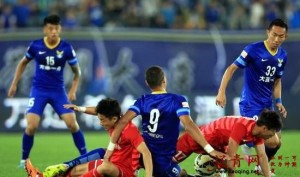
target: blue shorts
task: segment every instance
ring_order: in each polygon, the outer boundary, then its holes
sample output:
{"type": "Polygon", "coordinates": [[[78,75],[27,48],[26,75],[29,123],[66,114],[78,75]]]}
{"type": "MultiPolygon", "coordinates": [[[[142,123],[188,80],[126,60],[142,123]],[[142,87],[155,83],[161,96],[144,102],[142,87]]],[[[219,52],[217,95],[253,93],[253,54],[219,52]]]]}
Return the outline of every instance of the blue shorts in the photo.
{"type": "Polygon", "coordinates": [[[274,110],[274,109],[272,106],[271,108],[257,109],[252,108],[252,109],[247,107],[241,106],[240,107],[240,112],[241,116],[252,118],[256,120],[257,120],[259,116],[264,109],[274,110]]]}
{"type": "Polygon", "coordinates": [[[156,177],[178,177],[180,173],[181,169],[179,165],[176,163],[172,161],[172,156],[168,157],[169,156],[160,155],[156,155],[152,154],[153,164],[153,176],[156,177]]]}
{"type": "Polygon", "coordinates": [[[28,106],[26,113],[33,113],[42,116],[43,114],[44,109],[48,102],[59,116],[66,113],[70,113],[74,112],[74,111],[70,109],[66,109],[62,106],[65,104],[70,104],[70,103],[68,99],[67,94],[64,88],[58,88],[53,89],[36,87],[32,87],[31,90],[29,99],[28,106]]]}

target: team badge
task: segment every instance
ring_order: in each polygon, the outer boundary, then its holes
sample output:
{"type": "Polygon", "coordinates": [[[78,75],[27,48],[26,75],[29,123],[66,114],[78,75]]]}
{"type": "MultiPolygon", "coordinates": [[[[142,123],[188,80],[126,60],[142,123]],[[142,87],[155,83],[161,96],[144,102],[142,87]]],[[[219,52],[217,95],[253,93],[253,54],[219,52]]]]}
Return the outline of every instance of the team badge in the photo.
{"type": "Polygon", "coordinates": [[[57,57],[58,58],[62,58],[63,56],[64,51],[60,51],[58,50],[56,51],[57,57]]]}
{"type": "Polygon", "coordinates": [[[281,67],[283,62],[283,59],[278,58],[278,67],[281,67]]]}

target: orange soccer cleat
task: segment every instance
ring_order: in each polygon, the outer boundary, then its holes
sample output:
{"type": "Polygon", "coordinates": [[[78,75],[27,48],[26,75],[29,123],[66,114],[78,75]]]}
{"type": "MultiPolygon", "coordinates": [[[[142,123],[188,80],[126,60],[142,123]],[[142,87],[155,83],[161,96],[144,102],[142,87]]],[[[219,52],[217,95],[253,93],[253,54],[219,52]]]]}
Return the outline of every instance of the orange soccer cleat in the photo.
{"type": "Polygon", "coordinates": [[[30,160],[31,159],[27,159],[25,162],[25,169],[28,175],[28,177],[43,177],[39,175],[41,174],[38,170],[38,169],[33,166],[30,160]]]}

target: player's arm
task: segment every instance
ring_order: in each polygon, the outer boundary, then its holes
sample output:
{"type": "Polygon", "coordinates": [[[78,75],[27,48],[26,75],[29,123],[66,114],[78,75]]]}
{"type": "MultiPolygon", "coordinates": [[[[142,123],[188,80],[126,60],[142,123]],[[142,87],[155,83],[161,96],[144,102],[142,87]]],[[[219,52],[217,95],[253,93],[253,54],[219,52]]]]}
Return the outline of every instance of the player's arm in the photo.
{"type": "Polygon", "coordinates": [[[142,154],[144,167],[145,167],[145,176],[148,177],[152,177],[152,175],[153,167],[151,154],[148,148],[145,143],[146,142],[143,142],[139,144],[137,148],[138,152],[140,152],[142,154]]]}
{"type": "Polygon", "coordinates": [[[228,173],[229,177],[234,177],[234,173],[230,173],[234,171],[235,167],[235,161],[237,161],[240,159],[236,159],[236,155],[239,145],[234,139],[230,138],[229,139],[228,147],[227,151],[227,155],[232,159],[234,160],[227,160],[226,163],[228,170],[229,168],[228,173]]]}
{"type": "Polygon", "coordinates": [[[65,107],[63,108],[70,109],[71,109],[75,111],[81,112],[92,115],[97,115],[96,108],[97,107],[85,107],[79,106],[72,104],[67,104],[63,105],[65,107]]]}
{"type": "Polygon", "coordinates": [[[9,89],[8,94],[9,97],[13,97],[15,94],[17,89],[17,85],[27,65],[31,60],[29,60],[25,57],[24,56],[17,66],[15,74],[13,80],[9,89]]]}
{"type": "Polygon", "coordinates": [[[222,107],[223,108],[226,104],[226,89],[228,85],[228,84],[232,77],[234,73],[238,68],[238,66],[237,65],[233,63],[227,68],[223,75],[222,79],[218,92],[216,99],[216,105],[218,105],[222,107]]]}
{"type": "Polygon", "coordinates": [[[207,141],[204,137],[202,133],[197,126],[192,120],[190,116],[188,115],[182,115],[179,117],[184,126],[185,129],[198,144],[203,147],[205,151],[211,155],[211,156],[219,158],[223,158],[227,159],[227,155],[221,152],[214,150],[213,148],[207,141]]]}
{"type": "Polygon", "coordinates": [[[275,103],[278,109],[284,118],[286,118],[287,114],[287,112],[285,108],[282,103],[281,96],[282,87],[281,78],[276,78],[274,83],[274,87],[273,94],[275,99],[275,103]]]}
{"type": "Polygon", "coordinates": [[[124,128],[128,123],[130,121],[137,115],[134,111],[128,110],[117,123],[115,127],[111,136],[109,144],[104,157],[104,160],[108,160],[112,154],[113,151],[116,143],[118,140],[124,128]]]}
{"type": "Polygon", "coordinates": [[[76,94],[80,80],[81,74],[81,70],[79,64],[74,64],[76,65],[72,65],[71,68],[74,75],[72,85],[69,91],[68,96],[70,101],[76,100],[76,94]]]}
{"type": "Polygon", "coordinates": [[[255,148],[257,155],[258,156],[260,165],[263,173],[265,177],[270,177],[270,170],[268,162],[268,158],[265,152],[265,147],[263,142],[262,144],[258,145],[255,146],[255,148]]]}

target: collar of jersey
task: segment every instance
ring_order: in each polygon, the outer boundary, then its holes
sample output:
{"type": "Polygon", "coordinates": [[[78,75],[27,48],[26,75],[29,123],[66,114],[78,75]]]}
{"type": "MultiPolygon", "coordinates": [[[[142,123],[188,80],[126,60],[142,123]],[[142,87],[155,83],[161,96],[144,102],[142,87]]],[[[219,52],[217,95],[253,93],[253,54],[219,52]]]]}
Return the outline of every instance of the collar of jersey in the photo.
{"type": "Polygon", "coordinates": [[[163,94],[168,92],[165,91],[155,91],[150,94],[163,94]]]}
{"type": "Polygon", "coordinates": [[[266,41],[264,41],[264,44],[269,53],[273,56],[275,56],[278,50],[278,47],[275,52],[272,52],[268,47],[266,41]]]}
{"type": "Polygon", "coordinates": [[[60,42],[60,38],[59,38],[57,43],[53,45],[50,45],[47,41],[45,36],[43,40],[47,48],[52,49],[58,46],[60,42]]]}

